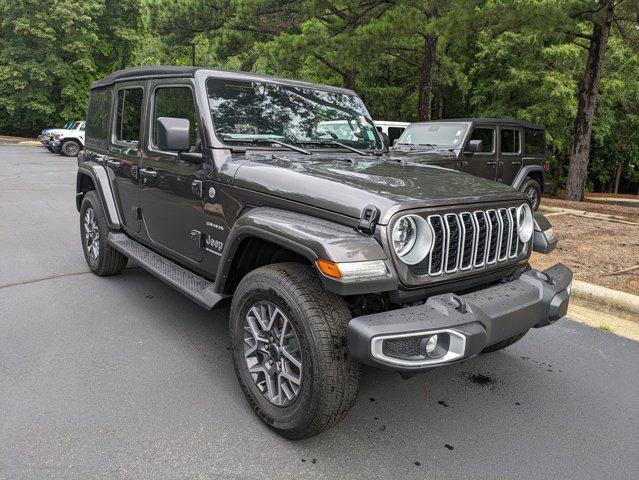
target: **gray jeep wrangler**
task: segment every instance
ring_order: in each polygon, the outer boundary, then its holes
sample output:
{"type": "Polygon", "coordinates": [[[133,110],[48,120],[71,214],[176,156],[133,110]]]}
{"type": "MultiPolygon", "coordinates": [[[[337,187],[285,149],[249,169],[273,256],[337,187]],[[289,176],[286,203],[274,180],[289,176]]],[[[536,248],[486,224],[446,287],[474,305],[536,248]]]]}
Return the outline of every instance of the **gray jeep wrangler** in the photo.
{"type": "Polygon", "coordinates": [[[292,440],[312,436],[339,422],[355,402],[361,363],[409,374],[464,360],[483,352],[499,350],[519,340],[531,328],[548,326],[566,314],[573,273],[561,264],[540,272],[527,264],[532,251],[549,252],[556,243],[548,221],[532,213],[528,197],[511,187],[453,170],[428,165],[408,164],[387,155],[380,137],[362,101],[350,90],[259,75],[186,67],[149,67],[119,71],[91,85],[85,148],[78,160],[77,197],[82,244],[87,263],[95,274],[104,276],[122,273],[129,258],[206,309],[230,304],[230,346],[237,377],[251,408],[274,430],[292,440]],[[345,128],[324,128],[328,122],[342,122],[345,128]]]}

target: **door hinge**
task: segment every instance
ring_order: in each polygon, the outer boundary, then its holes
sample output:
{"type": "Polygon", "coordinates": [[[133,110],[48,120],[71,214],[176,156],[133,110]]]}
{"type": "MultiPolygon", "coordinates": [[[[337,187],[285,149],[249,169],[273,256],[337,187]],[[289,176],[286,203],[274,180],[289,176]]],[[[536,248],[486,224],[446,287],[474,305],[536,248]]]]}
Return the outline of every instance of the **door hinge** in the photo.
{"type": "Polygon", "coordinates": [[[202,248],[203,246],[203,236],[201,232],[197,230],[191,230],[190,234],[191,238],[191,239],[198,248],[202,248]]]}
{"type": "Polygon", "coordinates": [[[203,184],[202,180],[193,180],[191,183],[191,190],[194,196],[201,198],[203,195],[203,184]]]}
{"type": "Polygon", "coordinates": [[[374,233],[376,223],[379,217],[380,213],[379,209],[373,205],[367,205],[362,211],[358,225],[358,230],[362,232],[370,234],[374,233]]]}

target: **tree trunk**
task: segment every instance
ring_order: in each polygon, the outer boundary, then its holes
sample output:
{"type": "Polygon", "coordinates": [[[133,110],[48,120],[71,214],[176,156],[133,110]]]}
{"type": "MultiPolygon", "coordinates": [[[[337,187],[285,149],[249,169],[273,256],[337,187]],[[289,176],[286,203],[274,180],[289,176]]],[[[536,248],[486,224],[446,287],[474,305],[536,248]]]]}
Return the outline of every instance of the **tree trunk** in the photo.
{"type": "Polygon", "coordinates": [[[614,194],[617,194],[619,189],[619,185],[623,168],[623,164],[624,162],[622,160],[618,162],[616,169],[614,185],[614,194]]]}
{"type": "Polygon", "coordinates": [[[424,41],[424,55],[421,64],[420,78],[418,90],[418,121],[430,120],[431,113],[432,93],[432,74],[435,61],[438,37],[435,35],[426,35],[424,41]]]}
{"type": "Polygon", "coordinates": [[[444,93],[445,95],[444,87],[443,85],[439,85],[438,90],[438,100],[437,119],[440,120],[444,118],[444,93]]]}
{"type": "Polygon", "coordinates": [[[592,127],[602,68],[609,35],[613,18],[614,0],[604,0],[606,6],[603,12],[603,18],[595,22],[591,39],[585,73],[580,87],[578,109],[573,128],[573,142],[568,175],[565,199],[579,201],[583,200],[588,168],[592,127]]]}

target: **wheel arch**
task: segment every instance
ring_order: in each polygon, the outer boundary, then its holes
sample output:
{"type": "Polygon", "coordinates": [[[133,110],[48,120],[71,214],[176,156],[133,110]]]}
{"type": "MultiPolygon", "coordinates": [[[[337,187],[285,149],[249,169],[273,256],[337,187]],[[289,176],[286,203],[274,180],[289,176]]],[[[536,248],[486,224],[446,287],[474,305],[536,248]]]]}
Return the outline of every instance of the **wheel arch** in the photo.
{"type": "Polygon", "coordinates": [[[266,207],[258,207],[250,210],[240,217],[229,233],[216,276],[215,288],[218,293],[230,293],[245,274],[254,269],[267,264],[283,261],[295,261],[308,264],[316,270],[326,290],[343,295],[397,289],[397,276],[393,273],[389,279],[359,282],[355,285],[348,285],[325,276],[315,269],[315,261],[320,258],[335,262],[348,262],[374,260],[388,260],[383,248],[374,238],[346,226],[307,215],[266,207]],[[247,256],[253,258],[253,263],[249,260],[244,260],[247,256]]]}
{"type": "Polygon", "coordinates": [[[106,170],[100,165],[94,162],[84,162],[79,166],[76,178],[76,209],[80,211],[83,198],[88,191],[95,190],[102,204],[105,208],[107,221],[111,229],[120,229],[120,221],[113,195],[106,170]]]}
{"type": "Polygon", "coordinates": [[[545,179],[546,173],[544,167],[540,165],[526,165],[520,169],[515,178],[512,184],[512,187],[519,190],[523,185],[527,178],[533,178],[539,183],[542,195],[544,193],[544,189],[545,179]]]}

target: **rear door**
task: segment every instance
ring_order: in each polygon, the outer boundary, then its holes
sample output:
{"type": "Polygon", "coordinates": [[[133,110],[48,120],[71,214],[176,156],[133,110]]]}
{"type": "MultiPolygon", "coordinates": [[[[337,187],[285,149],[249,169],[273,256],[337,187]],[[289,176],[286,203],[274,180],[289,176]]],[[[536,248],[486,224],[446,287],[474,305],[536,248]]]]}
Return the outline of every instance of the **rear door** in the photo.
{"type": "Polygon", "coordinates": [[[137,233],[141,231],[141,217],[139,195],[139,177],[138,173],[141,160],[141,150],[140,145],[142,130],[142,120],[144,112],[144,88],[138,84],[128,84],[118,84],[115,90],[113,124],[110,147],[105,165],[108,169],[121,220],[126,228],[132,232],[137,233]]]}
{"type": "Polygon", "coordinates": [[[496,127],[492,125],[483,125],[479,126],[474,126],[467,140],[466,146],[470,140],[481,140],[481,151],[472,153],[468,152],[468,148],[465,148],[460,163],[460,170],[471,174],[477,176],[493,180],[497,180],[496,134],[496,127]]]}
{"type": "Polygon", "coordinates": [[[499,153],[498,174],[497,181],[508,184],[512,184],[516,175],[522,166],[522,144],[521,139],[522,135],[521,128],[516,126],[499,126],[499,153]]]}
{"type": "Polygon", "coordinates": [[[196,105],[194,99],[194,90],[189,80],[174,79],[169,85],[159,81],[151,83],[147,117],[149,126],[144,157],[140,170],[141,186],[140,190],[143,219],[148,239],[154,243],[174,253],[191,261],[198,262],[202,261],[204,254],[202,231],[205,232],[204,217],[203,180],[206,175],[205,164],[190,162],[180,158],[176,152],[161,151],[157,146],[156,135],[156,122],[159,117],[187,118],[190,122],[191,152],[202,152],[201,146],[196,105]]]}
{"type": "Polygon", "coordinates": [[[524,128],[524,151],[522,159],[524,165],[539,165],[544,166],[546,162],[546,148],[545,131],[542,129],[524,128]]]}

